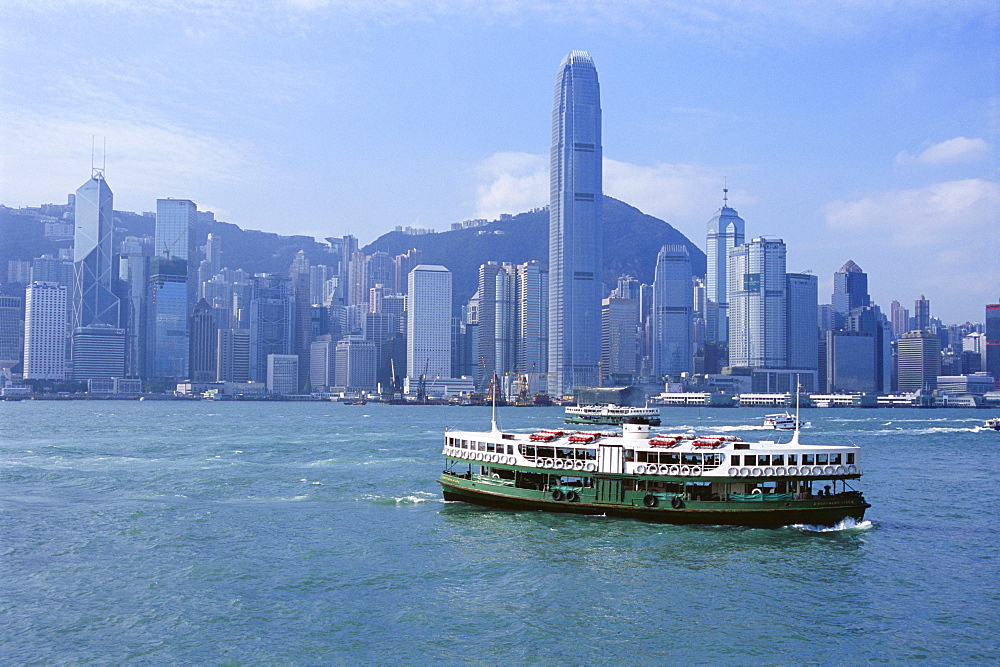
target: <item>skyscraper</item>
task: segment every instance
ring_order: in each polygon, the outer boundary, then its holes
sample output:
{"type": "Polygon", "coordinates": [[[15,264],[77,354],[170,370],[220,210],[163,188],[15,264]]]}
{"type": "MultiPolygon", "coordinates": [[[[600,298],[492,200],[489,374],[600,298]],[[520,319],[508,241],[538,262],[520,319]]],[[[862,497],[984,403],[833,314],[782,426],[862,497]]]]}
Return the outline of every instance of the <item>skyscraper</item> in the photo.
{"type": "Polygon", "coordinates": [[[786,266],[786,249],[783,241],[757,238],[730,251],[727,272],[729,276],[729,365],[756,368],[785,368],[787,363],[786,320],[787,315],[786,266]]]}
{"type": "Polygon", "coordinates": [[[292,354],[294,350],[294,305],[288,279],[272,274],[259,274],[253,278],[249,303],[249,373],[251,381],[264,382],[267,378],[267,359],[270,354],[285,355],[292,354]]]}
{"type": "Polygon", "coordinates": [[[452,273],[441,265],[418,265],[409,273],[407,309],[407,373],[413,387],[421,374],[429,378],[441,377],[451,377],[451,335],[452,273]]]}
{"type": "Polygon", "coordinates": [[[937,376],[940,375],[941,368],[940,341],[935,335],[926,330],[918,329],[905,334],[897,341],[898,387],[901,392],[932,391],[936,386],[937,376]]]}
{"type": "Polygon", "coordinates": [[[744,243],[745,223],[736,210],[727,206],[728,197],[724,195],[724,205],[708,223],[706,250],[707,261],[706,288],[706,342],[726,342],[728,338],[728,252],[744,243]]]}
{"type": "Polygon", "coordinates": [[[196,304],[191,317],[191,336],[190,377],[193,382],[211,382],[215,381],[217,369],[217,359],[216,361],[218,331],[213,310],[206,300],[202,299],[196,304]]]}
{"type": "Polygon", "coordinates": [[[114,290],[114,280],[118,277],[117,254],[112,242],[113,226],[113,195],[104,178],[102,171],[95,170],[93,177],[77,190],[75,201],[74,274],[73,303],[73,327],[77,328],[100,324],[108,325],[116,328],[120,326],[120,306],[119,299],[114,290]]]}
{"type": "Polygon", "coordinates": [[[693,309],[691,260],[687,249],[684,245],[669,245],[662,247],[658,254],[653,285],[653,301],[651,318],[652,336],[653,375],[659,378],[666,375],[678,376],[682,373],[691,372],[693,365],[693,309]]]}
{"type": "Polygon", "coordinates": [[[922,295],[914,302],[914,321],[913,330],[919,331],[924,330],[930,331],[931,326],[930,305],[930,301],[922,295]]]}
{"type": "Polygon", "coordinates": [[[818,300],[818,281],[816,276],[811,274],[789,273],[786,277],[787,311],[786,326],[787,364],[790,369],[816,370],[819,363],[818,300]]]}
{"type": "Polygon", "coordinates": [[[555,85],[552,121],[552,138],[550,172],[549,297],[549,363],[550,391],[560,394],[571,393],[576,386],[597,385],[600,358],[601,284],[602,155],[600,94],[597,73],[592,59],[586,52],[572,51],[562,61],[555,85]]]}
{"type": "Polygon", "coordinates": [[[837,320],[833,323],[834,328],[842,327],[844,319],[854,310],[869,305],[870,301],[868,292],[867,275],[853,260],[849,260],[834,275],[834,289],[831,302],[837,320]]]}
{"type": "Polygon", "coordinates": [[[147,347],[147,375],[151,377],[173,379],[189,378],[190,336],[190,318],[197,286],[194,273],[195,249],[194,227],[198,209],[192,201],[180,199],[158,199],[153,257],[151,261],[149,315],[151,329],[147,347]]]}
{"type": "Polygon", "coordinates": [[[987,304],[985,312],[985,332],[984,369],[986,373],[994,378],[996,388],[1000,389],[1000,303],[995,304],[987,304]]]}
{"type": "Polygon", "coordinates": [[[66,379],[66,331],[67,287],[54,282],[34,282],[26,290],[25,305],[24,360],[23,378],[28,379],[66,379]]]}
{"type": "MultiPolygon", "coordinates": [[[[18,297],[0,294],[0,384],[9,377],[9,369],[21,361],[22,350],[23,346],[21,338],[22,329],[21,314],[21,299],[18,297]]],[[[65,332],[65,311],[62,320],[63,339],[65,332]]]]}

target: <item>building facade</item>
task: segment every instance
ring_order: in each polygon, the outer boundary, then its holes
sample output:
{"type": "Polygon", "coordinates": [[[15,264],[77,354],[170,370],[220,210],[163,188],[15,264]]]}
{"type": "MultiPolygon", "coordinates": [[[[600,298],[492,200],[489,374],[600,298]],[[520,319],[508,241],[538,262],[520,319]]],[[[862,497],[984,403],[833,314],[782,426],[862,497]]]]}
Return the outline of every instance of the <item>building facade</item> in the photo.
{"type": "Polygon", "coordinates": [[[429,378],[451,376],[452,352],[451,348],[452,274],[446,267],[438,265],[418,265],[409,273],[407,304],[407,373],[413,384],[422,375],[429,378]]]}
{"type": "Polygon", "coordinates": [[[706,342],[728,342],[728,256],[730,251],[744,244],[745,240],[745,223],[736,210],[724,205],[708,223],[706,250],[707,259],[705,289],[706,294],[705,301],[706,342]]]}
{"type": "Polygon", "coordinates": [[[27,379],[37,379],[60,380],[66,379],[66,333],[67,287],[54,282],[35,282],[26,288],[25,304],[24,358],[23,377],[27,379]]]}
{"type": "Polygon", "coordinates": [[[573,393],[576,386],[593,386],[597,384],[601,349],[600,330],[602,251],[601,230],[603,189],[600,91],[596,69],[589,53],[573,50],[562,61],[556,81],[552,119],[552,141],[550,157],[549,256],[549,343],[548,366],[551,392],[562,395],[573,393]]]}
{"type": "Polygon", "coordinates": [[[727,271],[729,278],[729,326],[728,345],[730,366],[757,368],[787,368],[787,332],[786,249],[783,241],[757,238],[730,251],[727,271]]]}
{"type": "Polygon", "coordinates": [[[651,316],[653,375],[660,378],[667,376],[678,376],[682,373],[691,373],[693,366],[693,321],[692,272],[690,257],[687,248],[682,245],[663,246],[658,254],[653,285],[653,300],[651,316]]]}

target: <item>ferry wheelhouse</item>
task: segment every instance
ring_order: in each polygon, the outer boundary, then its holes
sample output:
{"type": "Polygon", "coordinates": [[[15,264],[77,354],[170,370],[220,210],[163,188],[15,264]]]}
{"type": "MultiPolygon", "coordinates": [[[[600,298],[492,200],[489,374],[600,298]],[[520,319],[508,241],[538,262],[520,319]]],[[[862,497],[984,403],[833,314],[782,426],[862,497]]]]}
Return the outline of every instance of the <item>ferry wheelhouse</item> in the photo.
{"type": "Polygon", "coordinates": [[[799,443],[797,430],[788,444],[769,440],[748,442],[733,436],[701,436],[653,433],[648,423],[624,423],[621,432],[558,430],[539,430],[532,433],[505,432],[495,427],[490,431],[446,431],[444,441],[445,468],[439,480],[446,501],[462,501],[484,506],[624,517],[674,524],[714,524],[767,527],[800,524],[832,526],[848,518],[861,521],[869,505],[855,485],[861,476],[859,447],[851,445],[824,446],[799,443]]]}
{"type": "Polygon", "coordinates": [[[600,405],[572,406],[565,407],[565,423],[588,424],[621,424],[628,419],[643,419],[653,426],[660,425],[660,416],[659,409],[654,407],[641,407],[623,406],[612,404],[600,405]]]}

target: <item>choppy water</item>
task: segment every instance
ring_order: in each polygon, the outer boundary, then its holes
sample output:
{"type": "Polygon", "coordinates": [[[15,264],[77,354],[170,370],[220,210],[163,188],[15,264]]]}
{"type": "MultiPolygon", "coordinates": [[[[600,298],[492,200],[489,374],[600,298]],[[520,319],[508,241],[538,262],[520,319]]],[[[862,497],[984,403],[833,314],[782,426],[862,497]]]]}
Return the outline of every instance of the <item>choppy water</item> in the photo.
{"type": "MultiPolygon", "coordinates": [[[[0,403],[0,657],[3,664],[34,662],[171,663],[680,663],[995,662],[1000,659],[998,560],[1000,433],[980,431],[985,412],[958,410],[810,410],[803,441],[852,441],[863,447],[870,522],[839,530],[672,527],[625,520],[489,510],[442,501],[437,484],[442,427],[489,428],[489,409],[303,403],[48,402],[0,403]]],[[[764,409],[663,409],[664,429],[740,432],[755,438],[764,409]]],[[[560,409],[501,409],[505,428],[559,427],[560,409]]]]}

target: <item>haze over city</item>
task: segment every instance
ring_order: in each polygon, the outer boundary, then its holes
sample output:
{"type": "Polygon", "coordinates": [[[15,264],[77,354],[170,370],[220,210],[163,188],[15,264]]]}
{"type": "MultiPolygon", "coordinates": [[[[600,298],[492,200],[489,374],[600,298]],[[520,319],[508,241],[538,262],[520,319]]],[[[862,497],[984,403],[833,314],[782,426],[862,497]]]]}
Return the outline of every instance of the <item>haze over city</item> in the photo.
{"type": "Polygon", "coordinates": [[[949,323],[978,319],[1000,291],[1000,215],[998,31],[1000,11],[993,2],[799,3],[778,8],[723,1],[691,3],[587,2],[565,7],[545,3],[405,2],[382,4],[313,1],[275,2],[245,7],[223,2],[14,2],[0,8],[0,74],[5,101],[0,132],[0,203],[15,207],[62,201],[89,177],[93,136],[119,210],[154,211],[157,197],[189,198],[221,220],[281,234],[355,235],[365,243],[400,224],[446,230],[451,222],[528,210],[548,203],[552,80],[561,57],[571,49],[587,49],[601,71],[605,192],[670,223],[698,244],[704,243],[706,223],[721,205],[724,183],[751,236],[781,237],[789,245],[788,270],[815,272],[822,301],[832,290],[832,274],[850,258],[869,274],[872,299],[883,306],[928,296],[935,316],[949,323]]]}

